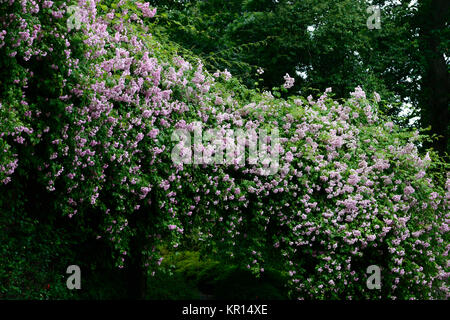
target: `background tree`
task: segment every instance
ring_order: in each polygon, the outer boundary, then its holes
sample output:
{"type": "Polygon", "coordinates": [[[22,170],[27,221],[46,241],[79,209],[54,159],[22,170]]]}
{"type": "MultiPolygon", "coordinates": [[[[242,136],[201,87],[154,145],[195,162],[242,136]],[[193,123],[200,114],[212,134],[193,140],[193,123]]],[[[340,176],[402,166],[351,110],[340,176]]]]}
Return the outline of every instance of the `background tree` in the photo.
{"type": "Polygon", "coordinates": [[[384,112],[396,116],[394,120],[404,126],[432,126],[431,134],[443,136],[432,144],[443,156],[448,149],[448,64],[443,56],[448,50],[448,5],[446,1],[354,1],[308,0],[302,1],[240,0],[220,1],[208,0],[204,1],[167,1],[162,9],[163,13],[157,22],[168,31],[169,38],[201,56],[210,71],[227,68],[248,86],[269,89],[280,84],[283,74],[288,73],[296,79],[294,88],[305,95],[324,90],[326,86],[331,86],[337,99],[347,97],[352,88],[360,84],[367,92],[379,92],[386,102],[384,112]],[[381,29],[368,30],[366,23],[370,14],[365,11],[370,5],[377,5],[381,11],[381,29]],[[260,66],[266,72],[260,75],[255,72],[260,66]]]}
{"type": "Polygon", "coordinates": [[[448,64],[449,60],[449,54],[450,30],[448,24],[450,20],[450,2],[443,0],[425,0],[419,2],[418,12],[416,16],[415,25],[419,33],[421,72],[420,91],[418,101],[421,107],[421,118],[423,126],[431,126],[431,133],[437,135],[439,138],[433,141],[432,146],[442,154],[446,151],[450,152],[449,131],[449,101],[450,87],[449,68],[448,64]]]}

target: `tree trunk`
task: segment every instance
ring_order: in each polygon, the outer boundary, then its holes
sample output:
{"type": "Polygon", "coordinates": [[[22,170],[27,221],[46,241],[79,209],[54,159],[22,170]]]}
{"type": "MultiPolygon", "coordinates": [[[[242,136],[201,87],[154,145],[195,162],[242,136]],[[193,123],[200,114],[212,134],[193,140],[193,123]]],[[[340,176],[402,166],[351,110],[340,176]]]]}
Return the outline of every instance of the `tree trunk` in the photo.
{"type": "Polygon", "coordinates": [[[145,299],[147,287],[147,272],[143,265],[144,264],[142,251],[143,249],[141,238],[137,236],[134,236],[130,243],[130,254],[127,273],[128,273],[127,279],[128,283],[128,299],[138,300],[145,299]]]}
{"type": "Polygon", "coordinates": [[[149,244],[149,240],[148,235],[150,234],[151,226],[155,224],[155,219],[158,217],[159,209],[157,205],[157,199],[156,195],[153,191],[151,194],[151,200],[148,206],[141,206],[141,209],[133,212],[128,220],[129,225],[136,233],[130,241],[128,262],[127,267],[128,295],[128,299],[139,300],[145,299],[147,293],[148,269],[144,266],[145,262],[143,253],[149,244]]]}
{"type": "Polygon", "coordinates": [[[421,31],[420,38],[420,47],[424,61],[424,72],[422,80],[422,97],[421,101],[422,115],[422,119],[424,126],[431,126],[431,133],[439,135],[439,139],[433,142],[432,146],[442,155],[448,152],[449,116],[449,102],[450,82],[447,65],[440,45],[445,41],[442,38],[442,33],[446,27],[447,20],[449,16],[449,7],[450,1],[446,0],[425,0],[420,4],[419,13],[421,31]]]}

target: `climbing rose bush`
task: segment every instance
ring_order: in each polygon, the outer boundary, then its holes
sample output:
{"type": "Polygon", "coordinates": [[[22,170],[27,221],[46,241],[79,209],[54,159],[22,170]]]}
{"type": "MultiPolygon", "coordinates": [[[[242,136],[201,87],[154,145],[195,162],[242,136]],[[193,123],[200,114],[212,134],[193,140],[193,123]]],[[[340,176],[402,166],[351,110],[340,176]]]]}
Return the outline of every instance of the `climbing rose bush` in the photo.
{"type": "MultiPolygon", "coordinates": [[[[146,3],[127,1],[11,1],[1,2],[0,35],[1,74],[0,115],[0,180],[3,188],[14,188],[16,173],[21,167],[35,170],[39,183],[54,196],[54,204],[67,220],[79,224],[113,247],[118,268],[126,267],[128,259],[143,255],[138,263],[151,273],[157,271],[163,258],[159,249],[163,244],[177,250],[193,239],[211,254],[225,257],[259,274],[268,263],[275,262],[286,276],[291,297],[301,299],[357,299],[361,298],[422,299],[448,297],[448,229],[450,190],[450,177],[446,168],[432,151],[424,155],[417,151],[423,136],[403,130],[378,111],[379,95],[369,98],[359,86],[345,102],[333,100],[331,88],[319,96],[279,98],[278,92],[260,93],[246,89],[226,70],[211,74],[204,69],[201,61],[189,56],[179,56],[176,46],[151,34],[157,10],[146,3]],[[273,147],[280,156],[277,173],[264,175],[265,163],[192,164],[174,163],[170,156],[177,142],[171,138],[177,128],[194,132],[199,124],[225,133],[227,129],[252,129],[279,130],[280,142],[273,147]],[[382,270],[382,290],[368,290],[366,268],[377,264],[382,270]],[[74,18],[65,12],[70,5],[76,5],[81,28],[68,30],[67,21],[74,18]],[[87,224],[94,212],[100,214],[99,228],[87,224]]],[[[295,81],[287,74],[281,90],[287,91],[295,81]]],[[[223,150],[233,142],[224,139],[223,150]]],[[[207,143],[194,148],[208,148],[207,143]]]]}

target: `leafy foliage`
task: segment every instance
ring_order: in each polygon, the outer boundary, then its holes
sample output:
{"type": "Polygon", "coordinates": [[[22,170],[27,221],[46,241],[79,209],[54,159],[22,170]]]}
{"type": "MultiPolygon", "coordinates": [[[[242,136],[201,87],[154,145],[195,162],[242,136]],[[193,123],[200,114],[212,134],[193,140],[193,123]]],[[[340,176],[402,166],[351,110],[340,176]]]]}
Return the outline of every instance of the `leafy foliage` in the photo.
{"type": "MultiPolygon", "coordinates": [[[[161,270],[165,246],[177,251],[194,246],[209,257],[238,266],[228,274],[242,280],[242,268],[258,277],[275,268],[283,277],[290,298],[316,299],[361,298],[436,298],[447,294],[448,215],[450,191],[448,168],[432,150],[424,156],[418,149],[425,139],[418,132],[401,129],[379,110],[380,96],[375,93],[369,97],[359,86],[344,100],[336,100],[329,88],[316,97],[288,96],[292,80],[287,76],[285,85],[262,92],[249,89],[225,70],[210,74],[194,54],[183,57],[184,49],[164,37],[150,6],[130,1],[82,1],[77,2],[82,29],[67,31],[65,9],[70,3],[59,1],[1,3],[3,27],[6,31],[0,51],[2,64],[0,104],[1,120],[0,194],[1,216],[8,233],[15,224],[16,212],[23,212],[21,233],[34,234],[39,229],[29,226],[39,221],[59,229],[50,237],[48,227],[43,227],[45,241],[62,245],[61,254],[67,251],[66,243],[90,244],[82,263],[101,251],[108,256],[103,262],[124,272],[132,290],[141,285],[147,274],[161,270]],[[279,151],[280,157],[276,174],[266,175],[265,163],[236,163],[201,165],[177,164],[171,160],[171,151],[176,145],[171,136],[175,129],[195,130],[199,125],[220,130],[244,128],[280,130],[280,140],[270,149],[279,151]],[[381,293],[368,290],[364,282],[366,267],[372,264],[382,265],[385,285],[381,293]]],[[[23,245],[2,237],[6,250],[23,245]]],[[[10,255],[6,266],[1,271],[2,280],[12,264],[10,255]]],[[[44,258],[60,253],[56,251],[40,253],[44,258]]],[[[13,295],[22,292],[12,280],[13,295]]],[[[12,284],[9,280],[2,287],[2,292],[12,284]]],[[[238,23],[234,32],[244,32],[238,23]]],[[[19,265],[17,275],[25,273],[19,265]]],[[[257,2],[248,2],[249,9],[257,2]]]]}

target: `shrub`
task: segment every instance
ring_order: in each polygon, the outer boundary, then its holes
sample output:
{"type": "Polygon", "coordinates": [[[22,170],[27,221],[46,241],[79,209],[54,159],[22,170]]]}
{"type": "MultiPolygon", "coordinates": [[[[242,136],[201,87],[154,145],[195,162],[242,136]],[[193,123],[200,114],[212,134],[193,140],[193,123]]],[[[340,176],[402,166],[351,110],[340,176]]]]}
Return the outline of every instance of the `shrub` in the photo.
{"type": "Polygon", "coordinates": [[[52,214],[62,213],[63,218],[80,228],[82,234],[92,236],[111,245],[117,268],[128,267],[132,276],[144,269],[156,270],[161,263],[160,244],[180,249],[187,238],[212,254],[238,262],[257,275],[273,260],[289,278],[290,298],[432,298],[447,294],[448,213],[450,192],[450,180],[443,181],[447,168],[431,150],[425,157],[417,152],[422,135],[400,129],[378,111],[378,97],[368,98],[362,89],[357,87],[350,100],[342,102],[334,101],[329,89],[319,97],[280,99],[279,89],[261,94],[245,88],[226,71],[211,74],[204,70],[201,62],[179,57],[175,45],[151,35],[153,11],[129,1],[78,1],[81,30],[67,31],[65,9],[69,3],[60,1],[37,3],[27,1],[2,3],[2,27],[6,30],[0,50],[3,87],[0,97],[2,121],[0,171],[2,198],[7,187],[17,191],[28,178],[19,172],[36,172],[36,182],[53,196],[52,214]],[[171,136],[176,129],[195,130],[198,124],[224,132],[229,128],[261,128],[280,131],[279,142],[271,146],[271,152],[280,152],[277,172],[268,176],[263,163],[194,165],[173,163],[170,153],[176,145],[171,136]],[[365,284],[366,267],[373,264],[383,267],[383,288],[381,292],[368,290],[365,284]]]}

